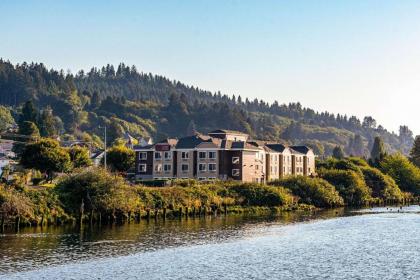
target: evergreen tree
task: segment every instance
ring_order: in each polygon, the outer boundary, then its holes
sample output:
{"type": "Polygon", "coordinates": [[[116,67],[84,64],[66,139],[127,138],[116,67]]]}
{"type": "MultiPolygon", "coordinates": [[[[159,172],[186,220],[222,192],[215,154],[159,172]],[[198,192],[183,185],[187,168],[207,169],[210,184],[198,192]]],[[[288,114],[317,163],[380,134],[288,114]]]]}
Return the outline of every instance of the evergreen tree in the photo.
{"type": "Polygon", "coordinates": [[[90,160],[88,148],[76,146],[75,147],[71,147],[68,151],[70,158],[74,168],[78,168],[91,166],[92,165],[92,161],[90,160]]]}
{"type": "Polygon", "coordinates": [[[185,135],[195,135],[197,132],[195,122],[192,120],[191,120],[187,128],[187,134],[185,135]]]}
{"type": "Polygon", "coordinates": [[[341,146],[337,146],[333,149],[333,153],[332,156],[337,159],[343,159],[345,156],[345,154],[341,146]]]}
{"type": "Polygon", "coordinates": [[[19,129],[18,133],[20,134],[29,136],[34,137],[39,137],[40,135],[39,129],[38,128],[35,123],[29,121],[25,121],[19,125],[19,129]]]}
{"type": "Polygon", "coordinates": [[[15,122],[11,114],[9,109],[5,107],[0,105],[0,132],[4,131],[15,123],[15,122]]]}
{"type": "Polygon", "coordinates": [[[61,147],[57,141],[50,139],[44,139],[36,143],[28,144],[23,151],[21,159],[21,163],[24,167],[29,168],[33,168],[41,171],[46,173],[49,179],[52,179],[53,172],[63,172],[68,171],[71,166],[70,158],[69,155],[65,149],[61,147]]]}
{"type": "Polygon", "coordinates": [[[420,168],[420,135],[417,135],[415,138],[413,146],[410,152],[410,161],[415,165],[420,168]]]}
{"type": "Polygon", "coordinates": [[[382,161],[385,158],[386,154],[386,153],[383,141],[381,137],[378,136],[374,138],[374,141],[373,146],[371,152],[371,156],[370,160],[373,165],[377,166],[381,160],[382,161]]]}
{"type": "Polygon", "coordinates": [[[354,156],[363,157],[364,155],[364,144],[361,135],[357,134],[352,138],[350,139],[348,151],[349,153],[350,154],[354,156]]]}
{"type": "Polygon", "coordinates": [[[23,105],[22,110],[22,112],[19,119],[19,126],[23,124],[24,122],[28,122],[37,123],[37,112],[32,102],[33,101],[28,101],[23,105]]]}
{"type": "Polygon", "coordinates": [[[41,113],[38,122],[38,126],[40,131],[40,135],[43,137],[50,137],[58,134],[58,132],[56,126],[56,121],[52,113],[52,109],[49,107],[41,111],[41,113]]]}
{"type": "Polygon", "coordinates": [[[90,103],[90,107],[91,109],[95,109],[99,107],[101,102],[100,103],[100,98],[98,93],[99,92],[95,91],[94,92],[91,99],[90,103]]]}

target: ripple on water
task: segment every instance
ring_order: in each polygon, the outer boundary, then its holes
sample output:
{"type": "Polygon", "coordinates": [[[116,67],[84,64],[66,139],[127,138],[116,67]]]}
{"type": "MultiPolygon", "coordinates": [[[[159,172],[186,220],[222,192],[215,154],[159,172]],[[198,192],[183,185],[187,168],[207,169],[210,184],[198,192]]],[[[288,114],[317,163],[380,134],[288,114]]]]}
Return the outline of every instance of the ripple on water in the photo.
{"type": "MultiPolygon", "coordinates": [[[[99,235],[103,239],[88,238],[79,242],[75,240],[76,235],[66,236],[65,241],[55,238],[56,247],[46,248],[44,253],[60,260],[67,260],[62,264],[53,262],[41,253],[37,253],[30,258],[26,254],[37,251],[43,243],[33,247],[26,245],[25,250],[14,257],[2,258],[2,268],[6,265],[26,265],[29,271],[16,272],[12,269],[6,274],[0,275],[1,279],[209,279],[420,279],[420,215],[416,214],[420,207],[413,207],[410,213],[394,213],[384,212],[380,209],[369,215],[358,215],[311,221],[284,225],[282,221],[275,220],[258,222],[217,220],[204,222],[191,221],[183,225],[169,223],[161,228],[151,225],[142,227],[136,226],[111,230],[99,235]],[[40,266],[36,257],[43,258],[54,266],[48,267],[40,266]]],[[[0,246],[0,252],[5,250],[0,246]]]]}

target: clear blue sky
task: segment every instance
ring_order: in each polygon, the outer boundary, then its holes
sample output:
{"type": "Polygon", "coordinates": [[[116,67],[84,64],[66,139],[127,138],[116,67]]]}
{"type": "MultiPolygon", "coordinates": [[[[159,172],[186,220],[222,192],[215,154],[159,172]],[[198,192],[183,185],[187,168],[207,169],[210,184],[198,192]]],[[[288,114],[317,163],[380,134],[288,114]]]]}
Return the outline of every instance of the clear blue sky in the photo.
{"type": "Polygon", "coordinates": [[[123,62],[136,65],[139,70],[163,75],[205,89],[252,98],[258,97],[271,102],[277,100],[282,103],[299,100],[303,105],[316,109],[362,117],[370,114],[389,130],[397,131],[400,124],[407,124],[415,133],[420,134],[420,1],[353,0],[343,1],[227,1],[51,1],[6,1],[0,1],[0,56],[15,63],[26,61],[43,62],[49,67],[68,69],[74,71],[111,63],[116,64],[123,62]]]}

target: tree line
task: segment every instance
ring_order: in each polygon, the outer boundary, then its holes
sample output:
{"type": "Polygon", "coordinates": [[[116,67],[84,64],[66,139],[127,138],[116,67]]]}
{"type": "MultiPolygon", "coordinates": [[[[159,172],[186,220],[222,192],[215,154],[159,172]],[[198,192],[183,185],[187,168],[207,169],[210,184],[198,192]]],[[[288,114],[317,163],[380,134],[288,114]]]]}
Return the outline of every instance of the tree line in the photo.
{"type": "Polygon", "coordinates": [[[255,138],[282,141],[289,143],[310,145],[319,155],[331,155],[335,146],[340,145],[348,155],[363,156],[368,157],[376,136],[380,136],[389,152],[400,151],[404,154],[408,154],[414,139],[413,134],[407,126],[401,126],[398,134],[388,131],[369,116],[360,121],[357,117],[317,111],[304,107],[299,103],[281,104],[277,101],[271,104],[259,99],[250,100],[239,95],[228,96],[219,92],[213,93],[156,75],[140,72],[133,66],[128,66],[122,63],[116,67],[109,65],[99,68],[93,68],[87,72],[80,71],[76,74],[46,68],[42,63],[24,63],[16,65],[0,59],[0,106],[0,118],[7,119],[10,124],[9,114],[17,122],[28,121],[22,131],[36,133],[35,124],[41,136],[60,135],[64,140],[79,139],[101,144],[102,127],[109,127],[109,139],[110,143],[128,133],[136,137],[151,136],[157,140],[166,137],[178,137],[196,131],[205,133],[212,129],[221,128],[238,130],[248,133],[255,138]],[[28,108],[29,100],[37,114],[27,115],[21,120],[19,116],[28,108]]]}

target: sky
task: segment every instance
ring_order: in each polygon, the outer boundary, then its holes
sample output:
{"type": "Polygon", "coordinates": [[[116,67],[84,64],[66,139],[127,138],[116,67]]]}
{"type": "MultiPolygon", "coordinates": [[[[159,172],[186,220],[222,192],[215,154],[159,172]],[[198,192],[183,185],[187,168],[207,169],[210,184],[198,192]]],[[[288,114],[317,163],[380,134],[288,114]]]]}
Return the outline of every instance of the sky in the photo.
{"type": "Polygon", "coordinates": [[[369,114],[390,131],[398,132],[399,124],[408,125],[415,134],[420,134],[420,1],[355,0],[337,1],[226,0],[142,1],[24,1],[2,0],[0,4],[0,57],[13,63],[32,62],[43,62],[47,67],[73,71],[123,62],[135,66],[142,71],[157,74],[205,89],[253,99],[260,98],[269,102],[276,100],[281,103],[300,102],[304,106],[317,110],[356,116],[362,118],[369,114]]]}

